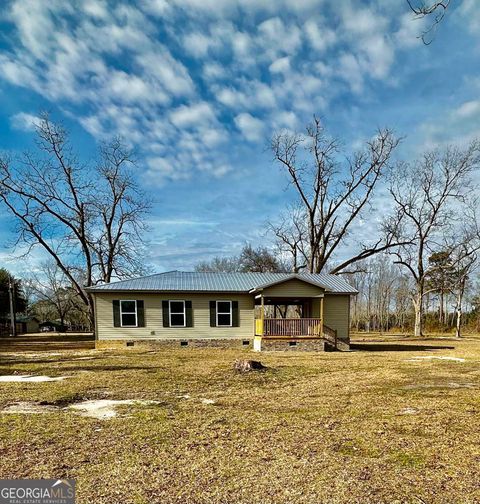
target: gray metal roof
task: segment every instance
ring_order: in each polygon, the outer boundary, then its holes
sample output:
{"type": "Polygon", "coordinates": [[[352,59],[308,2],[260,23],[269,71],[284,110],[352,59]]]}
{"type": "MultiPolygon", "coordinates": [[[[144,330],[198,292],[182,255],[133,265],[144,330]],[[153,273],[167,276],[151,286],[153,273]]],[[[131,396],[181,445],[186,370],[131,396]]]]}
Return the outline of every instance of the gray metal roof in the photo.
{"type": "Polygon", "coordinates": [[[303,273],[296,274],[284,273],[262,273],[250,272],[242,273],[238,272],[230,273],[194,272],[171,271],[138,278],[109,283],[88,288],[92,292],[101,292],[108,291],[112,292],[133,291],[158,292],[239,292],[243,293],[262,289],[272,284],[276,284],[291,279],[296,278],[324,288],[327,292],[353,294],[358,292],[339,276],[323,273],[319,274],[303,273]]]}

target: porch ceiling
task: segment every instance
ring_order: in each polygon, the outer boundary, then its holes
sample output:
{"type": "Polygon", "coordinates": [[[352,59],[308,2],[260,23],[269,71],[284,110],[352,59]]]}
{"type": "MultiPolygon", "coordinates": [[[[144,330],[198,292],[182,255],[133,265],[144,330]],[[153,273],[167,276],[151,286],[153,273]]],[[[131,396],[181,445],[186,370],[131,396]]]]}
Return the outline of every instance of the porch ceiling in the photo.
{"type": "Polygon", "coordinates": [[[301,305],[308,301],[318,298],[324,298],[323,294],[318,296],[302,297],[285,297],[265,296],[255,296],[255,305],[261,305],[262,300],[260,299],[263,297],[263,305],[301,305]]]}

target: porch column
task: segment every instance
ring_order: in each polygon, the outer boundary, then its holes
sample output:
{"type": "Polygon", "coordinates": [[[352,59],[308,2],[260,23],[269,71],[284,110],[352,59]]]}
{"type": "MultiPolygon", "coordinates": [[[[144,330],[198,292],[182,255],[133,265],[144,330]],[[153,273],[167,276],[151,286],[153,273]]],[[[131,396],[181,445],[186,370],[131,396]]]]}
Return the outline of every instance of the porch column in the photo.
{"type": "Polygon", "coordinates": [[[320,300],[320,310],[321,328],[321,335],[323,338],[324,334],[324,297],[321,297],[320,300]]]}
{"type": "Polygon", "coordinates": [[[262,335],[263,337],[265,333],[264,324],[265,313],[264,310],[264,297],[262,293],[261,298],[261,321],[262,331],[262,335]]]}

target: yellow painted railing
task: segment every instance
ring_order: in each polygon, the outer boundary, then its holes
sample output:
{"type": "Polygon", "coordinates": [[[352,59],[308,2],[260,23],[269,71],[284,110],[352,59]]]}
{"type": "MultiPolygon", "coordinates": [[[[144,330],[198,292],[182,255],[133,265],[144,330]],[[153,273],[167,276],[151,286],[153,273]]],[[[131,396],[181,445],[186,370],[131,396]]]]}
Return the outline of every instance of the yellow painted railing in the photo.
{"type": "Polygon", "coordinates": [[[256,335],[271,336],[313,336],[318,337],[322,336],[322,323],[320,318],[293,318],[287,319],[267,318],[262,321],[261,319],[256,319],[255,324],[256,335]]]}

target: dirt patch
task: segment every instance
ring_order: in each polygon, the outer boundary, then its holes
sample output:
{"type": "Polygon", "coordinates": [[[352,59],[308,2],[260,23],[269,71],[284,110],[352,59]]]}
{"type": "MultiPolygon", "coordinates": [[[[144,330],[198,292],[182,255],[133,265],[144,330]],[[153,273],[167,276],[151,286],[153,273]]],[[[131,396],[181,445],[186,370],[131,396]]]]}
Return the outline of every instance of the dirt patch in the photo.
{"type": "Polygon", "coordinates": [[[25,402],[18,402],[7,406],[0,412],[8,414],[39,414],[57,412],[60,408],[56,406],[43,404],[39,403],[25,402]]]}
{"type": "Polygon", "coordinates": [[[8,405],[0,411],[1,413],[14,414],[37,414],[59,412],[72,410],[80,415],[103,420],[113,418],[118,416],[117,407],[128,405],[141,406],[146,405],[159,404],[159,401],[147,400],[136,400],[132,399],[124,400],[110,400],[106,399],[90,400],[85,400],[73,396],[70,398],[62,399],[52,402],[42,401],[44,402],[18,402],[8,405]]]}
{"type": "Polygon", "coordinates": [[[216,401],[212,399],[204,398],[202,398],[201,401],[202,404],[211,405],[216,403],[216,401]]]}
{"type": "Polygon", "coordinates": [[[464,358],[453,357],[443,356],[416,356],[412,358],[407,360],[409,362],[418,362],[426,360],[440,360],[458,362],[465,362],[464,358]]]}
{"type": "Polygon", "coordinates": [[[61,356],[64,354],[57,352],[50,352],[46,351],[44,352],[39,353],[25,352],[5,352],[3,355],[10,357],[33,358],[31,359],[50,357],[56,357],[61,356]]]}
{"type": "Polygon", "coordinates": [[[70,377],[68,376],[51,377],[47,376],[23,375],[4,375],[0,377],[0,382],[4,383],[8,382],[25,383],[35,383],[50,382],[61,381],[70,377]]]}
{"type": "Polygon", "coordinates": [[[471,389],[476,388],[475,384],[471,383],[467,383],[447,382],[448,383],[425,384],[412,384],[402,387],[407,390],[424,389],[440,389],[444,388],[457,389],[471,389]]]}
{"type": "Polygon", "coordinates": [[[116,408],[119,406],[130,405],[146,405],[159,404],[159,401],[145,400],[135,400],[131,399],[125,400],[117,400],[101,399],[99,400],[90,400],[70,405],[69,408],[75,410],[84,416],[103,420],[113,418],[117,416],[117,412],[116,408]]]}
{"type": "Polygon", "coordinates": [[[421,411],[419,409],[410,407],[405,407],[407,408],[403,408],[399,413],[401,415],[412,415],[417,414],[421,411]]]}

